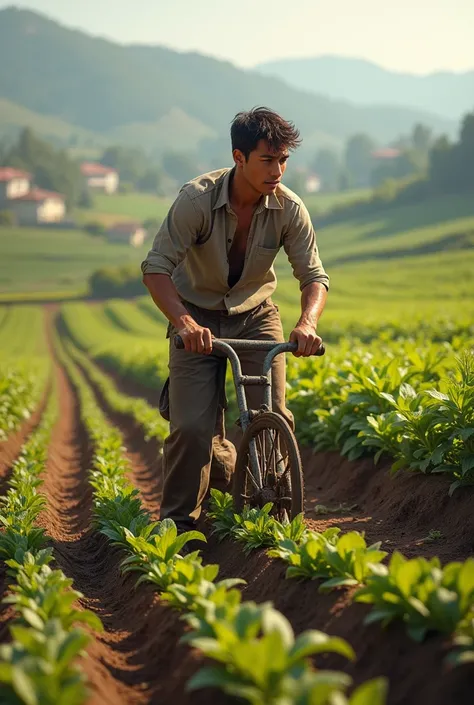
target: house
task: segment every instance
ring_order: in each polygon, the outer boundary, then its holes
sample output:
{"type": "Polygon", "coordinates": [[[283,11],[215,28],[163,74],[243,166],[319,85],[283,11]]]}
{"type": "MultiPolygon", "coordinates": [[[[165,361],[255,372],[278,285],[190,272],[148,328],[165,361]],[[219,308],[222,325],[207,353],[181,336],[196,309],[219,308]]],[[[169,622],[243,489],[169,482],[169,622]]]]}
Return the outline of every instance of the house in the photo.
{"type": "Polygon", "coordinates": [[[382,148],[376,150],[371,153],[372,158],[377,161],[383,161],[395,159],[400,156],[401,152],[400,150],[395,148],[386,147],[382,148]]]}
{"type": "Polygon", "coordinates": [[[315,193],[320,191],[322,185],[320,175],[313,173],[311,173],[306,176],[305,185],[305,189],[307,193],[315,193]]]}
{"type": "Polygon", "coordinates": [[[20,196],[10,199],[7,204],[7,208],[15,214],[19,225],[32,225],[46,223],[56,223],[61,222],[64,218],[66,209],[65,202],[65,196],[59,193],[49,191],[37,188],[33,188],[20,196]]]}
{"type": "Polygon", "coordinates": [[[116,169],[94,162],[83,162],[80,167],[81,173],[85,179],[87,185],[90,189],[103,191],[108,194],[116,193],[119,183],[119,175],[116,169]]]}
{"type": "Polygon", "coordinates": [[[139,222],[117,222],[107,232],[107,238],[109,242],[128,244],[135,247],[139,247],[143,244],[147,234],[145,229],[139,222]]]}
{"type": "Polygon", "coordinates": [[[31,174],[25,171],[9,167],[0,167],[0,210],[8,206],[7,201],[24,195],[30,190],[31,178],[31,174]]]}

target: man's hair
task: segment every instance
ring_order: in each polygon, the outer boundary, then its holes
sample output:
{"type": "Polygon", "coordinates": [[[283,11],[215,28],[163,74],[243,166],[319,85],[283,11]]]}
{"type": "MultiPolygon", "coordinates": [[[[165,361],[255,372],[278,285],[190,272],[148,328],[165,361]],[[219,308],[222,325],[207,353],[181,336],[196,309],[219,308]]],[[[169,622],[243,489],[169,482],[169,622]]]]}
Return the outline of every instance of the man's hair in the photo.
{"type": "Polygon", "coordinates": [[[271,150],[277,153],[285,148],[292,150],[296,149],[301,142],[299,131],[293,123],[285,120],[275,112],[265,107],[257,107],[247,112],[239,112],[235,117],[232,123],[230,132],[231,136],[232,150],[238,149],[245,155],[245,159],[248,160],[250,153],[257,148],[259,140],[266,140],[271,150]]]}

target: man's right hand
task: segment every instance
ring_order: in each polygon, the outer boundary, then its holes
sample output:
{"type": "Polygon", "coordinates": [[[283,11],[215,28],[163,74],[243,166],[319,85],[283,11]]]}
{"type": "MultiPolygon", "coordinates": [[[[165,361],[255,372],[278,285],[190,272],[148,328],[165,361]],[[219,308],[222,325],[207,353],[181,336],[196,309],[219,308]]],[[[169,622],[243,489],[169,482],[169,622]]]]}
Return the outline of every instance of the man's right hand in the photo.
{"type": "Polygon", "coordinates": [[[186,351],[190,352],[208,354],[212,353],[212,335],[210,329],[198,325],[191,316],[186,316],[185,320],[181,322],[181,327],[178,327],[177,333],[182,338],[184,345],[186,351]]]}

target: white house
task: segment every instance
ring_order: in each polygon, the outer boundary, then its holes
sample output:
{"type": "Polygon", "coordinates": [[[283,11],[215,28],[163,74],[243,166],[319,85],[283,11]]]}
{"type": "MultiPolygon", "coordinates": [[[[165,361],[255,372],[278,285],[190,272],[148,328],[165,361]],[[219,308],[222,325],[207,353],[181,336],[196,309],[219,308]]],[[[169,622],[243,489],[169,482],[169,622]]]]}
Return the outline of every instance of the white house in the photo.
{"type": "Polygon", "coordinates": [[[25,171],[9,167],[0,167],[0,209],[8,206],[5,202],[24,195],[30,190],[31,178],[31,174],[25,171]]]}
{"type": "Polygon", "coordinates": [[[116,193],[119,183],[119,175],[116,169],[93,162],[83,162],[80,168],[87,185],[91,189],[103,191],[108,194],[116,193]]]}
{"type": "Polygon", "coordinates": [[[54,223],[61,222],[64,218],[66,209],[65,204],[65,196],[59,193],[43,190],[45,189],[33,188],[32,190],[8,201],[7,208],[16,215],[17,220],[20,225],[33,225],[39,223],[54,223]]]}
{"type": "Polygon", "coordinates": [[[139,222],[117,222],[107,232],[107,238],[109,242],[128,244],[135,247],[138,247],[142,245],[146,237],[146,231],[139,222]]]}

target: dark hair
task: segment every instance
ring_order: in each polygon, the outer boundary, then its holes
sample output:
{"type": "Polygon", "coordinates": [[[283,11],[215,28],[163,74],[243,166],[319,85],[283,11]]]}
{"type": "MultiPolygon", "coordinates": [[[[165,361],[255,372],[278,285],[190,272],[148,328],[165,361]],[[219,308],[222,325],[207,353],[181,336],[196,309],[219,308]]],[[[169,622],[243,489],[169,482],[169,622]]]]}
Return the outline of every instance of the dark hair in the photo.
{"type": "Polygon", "coordinates": [[[251,151],[256,149],[258,142],[262,139],[267,141],[271,150],[277,152],[285,148],[292,150],[298,147],[301,142],[299,131],[292,122],[288,122],[275,112],[265,107],[258,107],[246,112],[239,112],[235,117],[232,123],[230,132],[232,145],[232,150],[238,149],[244,154],[247,161],[251,151]]]}

